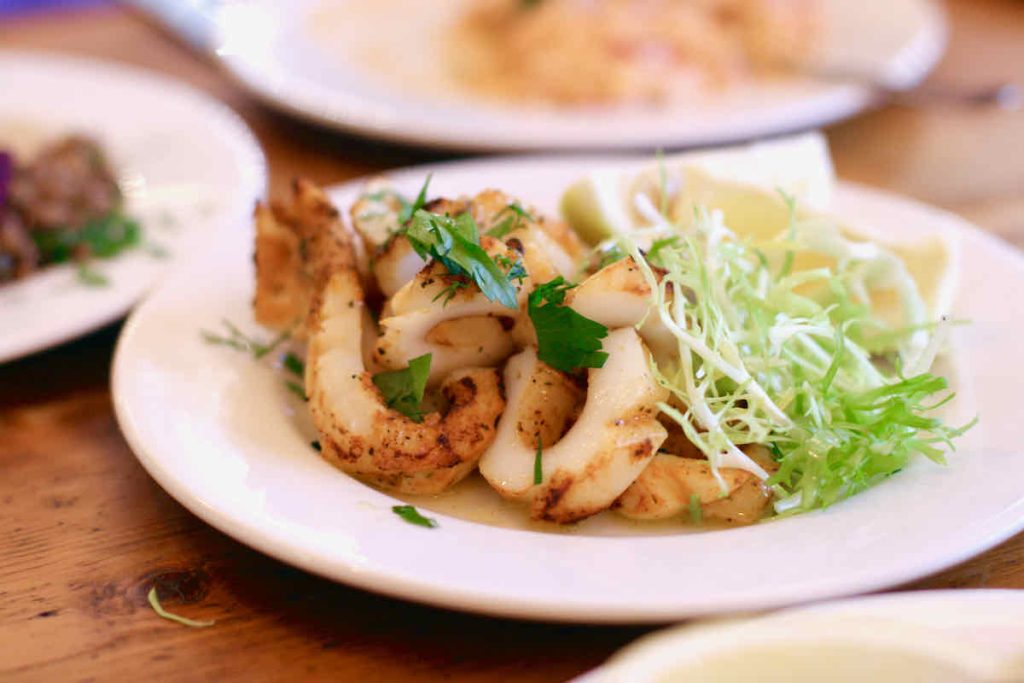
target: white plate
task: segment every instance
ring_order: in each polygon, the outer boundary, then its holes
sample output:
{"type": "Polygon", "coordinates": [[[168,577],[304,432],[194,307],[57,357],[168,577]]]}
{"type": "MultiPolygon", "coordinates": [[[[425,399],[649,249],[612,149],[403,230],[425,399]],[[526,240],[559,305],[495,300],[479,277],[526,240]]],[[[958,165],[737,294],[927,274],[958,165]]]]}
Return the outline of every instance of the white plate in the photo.
{"type": "Polygon", "coordinates": [[[123,65],[30,52],[0,52],[0,143],[5,137],[4,130],[45,140],[80,131],[96,137],[108,153],[126,196],[126,212],[141,222],[145,241],[163,255],[155,256],[152,248],[134,249],[113,259],[95,261],[90,267],[110,280],[108,286],[90,287],[79,282],[74,265],[49,267],[20,282],[0,286],[0,362],[38,351],[99,328],[125,314],[171,267],[206,250],[211,232],[236,229],[246,221],[254,201],[265,189],[265,163],[257,142],[240,119],[227,108],[176,81],[123,65]]]}
{"type": "Polygon", "coordinates": [[[748,681],[797,683],[801,681],[875,681],[883,683],[956,681],[1024,681],[1024,590],[945,590],[875,596],[777,612],[767,616],[695,623],[652,634],[626,647],[603,666],[575,680],[580,683],[668,683],[672,681],[748,681]]]}
{"type": "MultiPolygon", "coordinates": [[[[945,469],[920,460],[884,484],[827,510],[753,527],[707,532],[638,536],[627,527],[600,520],[564,535],[500,528],[436,513],[441,528],[429,530],[407,524],[390,512],[395,500],[336,471],[312,452],[304,405],[286,391],[281,371],[225,348],[202,343],[199,333],[228,318],[247,330],[258,330],[250,314],[252,283],[250,239],[237,231],[226,235],[216,267],[201,267],[203,278],[186,274],[161,289],[132,316],[118,345],[113,372],[114,403],[122,429],[144,466],[177,500],[216,527],[266,553],[319,574],[360,587],[426,603],[507,616],[600,622],[673,620],[689,616],[774,607],[879,589],[908,581],[963,560],[1009,537],[1024,525],[1024,473],[1017,391],[1024,381],[1020,347],[1024,298],[1005,295],[1024,286],[1024,261],[1019,253],[948,213],[853,185],[839,186],[834,209],[894,235],[917,235],[939,229],[962,239],[962,287],[956,311],[973,322],[954,333],[962,349],[959,412],[982,416],[945,469]]],[[[433,172],[432,193],[447,195],[498,186],[551,213],[564,186],[591,168],[615,159],[534,157],[454,163],[410,169],[393,175],[401,189],[415,193],[427,172],[433,172]]],[[[358,190],[358,182],[338,187],[331,195],[344,208],[358,190]]]]}
{"type": "MultiPolygon", "coordinates": [[[[868,106],[874,100],[870,87],[798,76],[757,81],[716,93],[695,94],[683,103],[662,108],[622,107],[561,109],[486,102],[448,86],[439,46],[448,19],[462,2],[430,3],[404,0],[399,11],[353,0],[302,0],[286,3],[259,1],[246,3],[224,3],[214,15],[213,48],[228,69],[243,85],[272,106],[330,127],[375,138],[437,148],[469,150],[530,150],[672,148],[717,144],[815,127],[851,116],[868,106]]],[[[852,74],[899,89],[910,87],[924,78],[941,56],[946,40],[946,21],[934,0],[824,0],[826,23],[818,68],[831,74],[852,74]]],[[[170,4],[162,9],[165,19],[179,26],[183,10],[170,4]]],[[[161,0],[137,0],[160,11],[161,0]]]]}

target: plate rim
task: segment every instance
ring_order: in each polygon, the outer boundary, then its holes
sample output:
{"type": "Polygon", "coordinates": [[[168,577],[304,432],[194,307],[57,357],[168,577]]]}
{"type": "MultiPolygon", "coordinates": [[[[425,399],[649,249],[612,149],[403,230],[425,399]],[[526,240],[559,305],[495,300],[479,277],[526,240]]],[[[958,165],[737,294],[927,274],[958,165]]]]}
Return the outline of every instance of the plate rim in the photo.
{"type": "MultiPolygon", "coordinates": [[[[1014,505],[1015,519],[1001,524],[950,553],[904,563],[897,572],[890,571],[840,587],[815,587],[815,592],[801,596],[780,592],[770,597],[698,609],[666,605],[656,608],[645,606],[639,608],[523,600],[517,596],[496,596],[490,592],[451,588],[363,569],[355,564],[325,566],[300,547],[291,548],[262,534],[259,530],[190,494],[183,482],[178,481],[160,458],[153,457],[141,439],[133,420],[134,416],[124,397],[124,356],[138,322],[152,304],[150,299],[132,313],[118,340],[112,363],[111,384],[115,414],[128,443],[144,468],[174,499],[215,528],[273,558],[334,581],[384,595],[436,607],[502,617],[561,623],[621,624],[665,623],[683,618],[801,606],[826,600],[842,598],[898,587],[960,563],[995,546],[1024,529],[1024,514],[1015,508],[1024,506],[1024,500],[1014,505]]],[[[634,155],[515,155],[425,164],[393,170],[392,174],[421,175],[446,169],[510,165],[514,167],[554,161],[569,164],[631,160],[638,161],[646,157],[634,155]]],[[[884,190],[842,180],[836,188],[878,197],[890,202],[946,216],[957,225],[958,232],[964,231],[1009,255],[1024,273],[1024,254],[1010,244],[948,211],[884,190]]],[[[331,194],[359,185],[368,177],[359,177],[326,189],[331,194]]],[[[448,525],[474,523],[439,514],[448,525]]],[[[539,533],[503,528],[502,533],[539,533]]],[[[630,542],[657,542],[651,538],[632,538],[630,542]]],[[[987,518],[986,522],[1010,514],[1005,510],[1000,516],[987,518]]]]}
{"type": "MultiPolygon", "coordinates": [[[[299,79],[263,77],[259,63],[251,63],[245,54],[219,48],[220,37],[213,39],[214,47],[210,52],[231,79],[267,106],[305,121],[345,133],[380,141],[441,151],[516,153],[555,151],[564,153],[630,151],[659,148],[671,150],[710,147],[783,136],[844,121],[877,105],[879,101],[878,91],[871,86],[838,80],[825,91],[811,96],[789,100],[789,104],[818,100],[818,114],[805,112],[782,123],[716,129],[715,133],[663,135],[655,133],[636,139],[601,140],[594,136],[579,142],[548,136],[527,135],[510,138],[503,136],[500,121],[470,136],[456,126],[423,126],[413,117],[396,126],[381,122],[371,113],[360,112],[367,103],[380,103],[379,99],[360,95],[329,98],[311,95],[309,89],[296,84],[299,79]]],[[[899,91],[915,87],[933,71],[946,51],[950,31],[947,12],[938,0],[920,0],[925,14],[921,35],[905,47],[915,53],[910,71],[893,77],[893,84],[881,89],[899,91]]],[[[211,21],[217,27],[219,19],[214,16],[211,21]]],[[[218,27],[212,32],[217,36],[222,29],[218,27]]]]}

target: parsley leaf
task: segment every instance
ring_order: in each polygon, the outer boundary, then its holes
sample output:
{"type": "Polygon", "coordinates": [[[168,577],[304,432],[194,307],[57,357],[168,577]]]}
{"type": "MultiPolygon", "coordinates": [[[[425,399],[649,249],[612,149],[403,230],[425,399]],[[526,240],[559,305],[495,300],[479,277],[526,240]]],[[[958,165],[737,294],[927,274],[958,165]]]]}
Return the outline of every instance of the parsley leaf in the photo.
{"type": "Polygon", "coordinates": [[[415,212],[405,234],[415,251],[424,259],[432,258],[443,264],[450,274],[470,278],[488,299],[499,302],[512,309],[517,309],[517,292],[511,281],[510,273],[505,273],[481,246],[477,226],[471,214],[465,213],[455,217],[436,215],[421,209],[415,212]]]}
{"type": "Polygon", "coordinates": [[[432,175],[428,175],[416,198],[411,205],[401,197],[398,197],[402,204],[402,207],[398,215],[398,225],[404,225],[420,210],[427,204],[426,198],[432,175]]]}
{"type": "Polygon", "coordinates": [[[602,339],[608,335],[608,328],[583,316],[564,304],[566,292],[575,286],[567,283],[560,277],[538,286],[529,296],[528,313],[536,331],[538,342],[538,358],[556,369],[570,371],[580,368],[601,368],[607,360],[608,354],[602,351],[602,339]]]}
{"type": "Polygon", "coordinates": [[[542,442],[540,437],[538,434],[537,441],[537,445],[534,463],[534,476],[533,483],[536,485],[540,485],[543,480],[542,451],[542,442]]]}
{"type": "Polygon", "coordinates": [[[430,369],[432,354],[426,354],[411,360],[405,369],[383,372],[373,375],[372,380],[381,392],[389,408],[396,410],[416,422],[422,421],[423,413],[420,409],[430,369]]]}
{"type": "Polygon", "coordinates": [[[302,385],[297,382],[289,380],[285,382],[285,385],[288,390],[302,400],[307,401],[309,400],[302,385]]]}
{"type": "Polygon", "coordinates": [[[519,204],[516,202],[512,202],[499,212],[496,217],[498,219],[490,230],[488,230],[487,235],[499,239],[503,238],[510,232],[520,227],[524,221],[535,221],[534,217],[519,204]]]}
{"type": "Polygon", "coordinates": [[[228,337],[205,330],[201,330],[201,335],[204,341],[209,344],[226,346],[241,351],[250,353],[254,359],[261,359],[276,348],[290,336],[290,330],[281,333],[269,343],[262,343],[246,335],[235,325],[225,319],[221,322],[229,333],[228,337]]]}
{"type": "Polygon", "coordinates": [[[84,251],[85,255],[98,258],[111,258],[126,249],[138,246],[141,241],[141,229],[138,223],[115,210],[101,217],[92,219],[79,229],[36,230],[32,232],[32,237],[44,262],[51,263],[65,262],[79,256],[84,251]]]}
{"type": "Polygon", "coordinates": [[[289,352],[282,357],[282,364],[284,368],[293,374],[301,378],[304,377],[305,371],[305,363],[293,353],[289,352]]]}
{"type": "Polygon", "coordinates": [[[423,516],[413,505],[397,505],[392,507],[393,512],[407,522],[411,524],[421,526],[427,528],[435,528],[439,525],[435,519],[423,516]]]}
{"type": "Polygon", "coordinates": [[[698,525],[703,519],[703,510],[701,504],[699,495],[695,493],[692,493],[689,502],[689,513],[691,522],[698,525]]]}

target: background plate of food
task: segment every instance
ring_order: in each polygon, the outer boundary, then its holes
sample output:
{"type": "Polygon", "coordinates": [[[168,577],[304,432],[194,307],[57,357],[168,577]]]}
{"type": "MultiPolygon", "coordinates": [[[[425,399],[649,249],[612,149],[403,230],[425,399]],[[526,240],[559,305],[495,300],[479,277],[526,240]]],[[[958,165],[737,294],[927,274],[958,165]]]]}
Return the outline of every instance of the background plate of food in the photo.
{"type": "Polygon", "coordinates": [[[244,223],[255,199],[265,188],[265,163],[255,139],[234,113],[184,85],[130,67],[36,53],[0,52],[0,88],[6,95],[0,103],[0,320],[0,362],[44,349],[100,327],[125,314],[171,267],[208,250],[211,232],[236,228],[244,223]]]}
{"type": "MultiPolygon", "coordinates": [[[[293,3],[221,3],[209,18],[191,24],[207,27],[206,41],[233,75],[269,104],[308,119],[357,134],[409,144],[461,150],[519,150],[703,146],[810,128],[850,116],[870,105],[882,90],[912,88],[935,66],[945,46],[946,24],[938,5],[928,0],[861,1],[857,0],[715,0],[707,3],[670,0],[464,0],[441,3],[394,0],[375,2],[304,0],[293,3]]],[[[164,14],[178,24],[189,15],[175,5],[164,14]]]]}
{"type": "Polygon", "coordinates": [[[258,210],[255,271],[252,235],[224,231],[210,259],[160,290],[132,316],[117,347],[112,384],[119,423],[143,465],[174,497],[211,524],[264,552],[330,578],[411,600],[505,616],[601,622],[653,621],[798,603],[894,586],[964,559],[1010,536],[1024,524],[1024,493],[1013,394],[1021,368],[1015,343],[1021,303],[1002,295],[1024,276],[1020,254],[948,213],[834,179],[822,138],[811,138],[670,158],[512,158],[433,165],[395,172],[385,183],[356,181],[322,193],[308,182],[296,182],[293,198],[258,210]],[[560,204],[576,231],[557,219],[560,204]]]}

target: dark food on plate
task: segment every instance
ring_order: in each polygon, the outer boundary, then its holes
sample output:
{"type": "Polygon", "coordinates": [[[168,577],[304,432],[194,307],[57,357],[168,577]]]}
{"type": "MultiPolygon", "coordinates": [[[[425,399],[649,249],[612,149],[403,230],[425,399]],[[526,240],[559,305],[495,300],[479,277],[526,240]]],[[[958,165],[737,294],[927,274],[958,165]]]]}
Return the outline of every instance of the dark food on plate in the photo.
{"type": "Polygon", "coordinates": [[[45,146],[33,158],[22,161],[0,150],[0,284],[20,279],[49,264],[71,261],[84,262],[91,258],[107,258],[139,243],[139,225],[122,214],[123,196],[103,151],[96,141],[80,135],[70,135],[45,146]]]}

